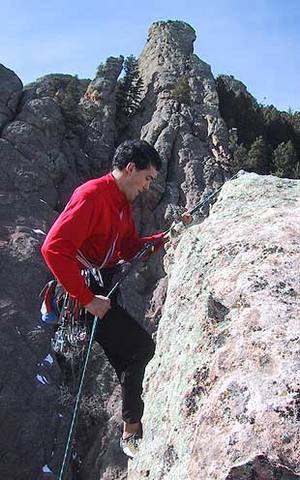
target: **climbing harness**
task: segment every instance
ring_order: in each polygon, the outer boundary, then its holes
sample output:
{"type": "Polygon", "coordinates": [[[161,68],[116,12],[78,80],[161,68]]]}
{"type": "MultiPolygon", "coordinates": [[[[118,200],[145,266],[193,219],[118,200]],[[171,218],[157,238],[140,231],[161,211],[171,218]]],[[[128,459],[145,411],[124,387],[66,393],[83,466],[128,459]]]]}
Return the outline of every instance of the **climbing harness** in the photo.
{"type": "MultiPolygon", "coordinates": [[[[45,285],[40,294],[43,299],[41,307],[42,321],[48,324],[57,326],[54,335],[51,341],[52,348],[56,353],[71,357],[74,353],[78,355],[81,354],[86,344],[89,334],[87,311],[80,305],[79,301],[70,296],[57,281],[53,279],[45,285]]],[[[100,287],[103,287],[103,282],[101,270],[113,255],[118,235],[117,235],[107,253],[101,265],[97,266],[90,262],[79,249],[77,253],[76,258],[84,267],[81,272],[87,286],[90,287],[91,275],[100,287]]]]}

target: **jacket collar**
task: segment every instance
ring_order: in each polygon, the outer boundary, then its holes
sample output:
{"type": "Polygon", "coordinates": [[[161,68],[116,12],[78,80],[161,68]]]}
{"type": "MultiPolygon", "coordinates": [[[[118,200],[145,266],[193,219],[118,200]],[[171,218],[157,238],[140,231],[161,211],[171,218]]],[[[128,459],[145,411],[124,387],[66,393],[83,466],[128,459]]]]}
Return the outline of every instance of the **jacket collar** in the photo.
{"type": "Polygon", "coordinates": [[[127,199],[125,195],[120,189],[114,177],[111,172],[105,176],[108,184],[109,184],[112,189],[113,196],[113,200],[117,208],[123,209],[126,207],[130,207],[131,209],[131,204],[127,199]]]}

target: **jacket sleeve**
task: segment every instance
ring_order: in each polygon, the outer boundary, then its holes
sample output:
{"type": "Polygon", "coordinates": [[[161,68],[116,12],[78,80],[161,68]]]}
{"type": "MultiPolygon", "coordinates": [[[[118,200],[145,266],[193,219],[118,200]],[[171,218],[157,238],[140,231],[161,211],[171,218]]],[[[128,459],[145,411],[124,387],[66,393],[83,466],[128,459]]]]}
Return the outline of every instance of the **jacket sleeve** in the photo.
{"type": "Polygon", "coordinates": [[[131,218],[129,226],[129,230],[127,235],[124,239],[121,246],[121,250],[119,253],[120,258],[125,260],[130,261],[143,246],[148,242],[153,242],[155,246],[154,251],[158,251],[166,242],[167,240],[164,236],[164,232],[154,234],[150,236],[144,237],[140,237],[136,229],[135,224],[132,218],[131,218]]]}
{"type": "Polygon", "coordinates": [[[88,196],[81,198],[75,192],[67,206],[52,226],[42,246],[41,251],[46,263],[53,274],[63,286],[73,297],[77,298],[82,305],[86,305],[93,299],[94,295],[86,286],[80,271],[81,269],[76,259],[77,251],[93,230],[96,222],[99,222],[99,210],[96,199],[88,196]]]}

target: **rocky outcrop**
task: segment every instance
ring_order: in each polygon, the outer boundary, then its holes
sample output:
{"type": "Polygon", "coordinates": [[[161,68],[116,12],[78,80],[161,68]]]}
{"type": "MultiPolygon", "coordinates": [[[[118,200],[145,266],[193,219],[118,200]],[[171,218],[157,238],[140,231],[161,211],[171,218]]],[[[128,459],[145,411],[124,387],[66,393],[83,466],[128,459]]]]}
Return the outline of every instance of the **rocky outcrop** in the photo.
{"type": "MultiPolygon", "coordinates": [[[[142,320],[147,305],[148,327],[153,331],[159,322],[157,354],[148,371],[146,390],[145,439],[138,459],[131,464],[130,478],[139,479],[221,479],[256,478],[270,480],[281,475],[292,479],[300,476],[296,459],[298,392],[295,378],[299,309],[299,285],[295,279],[299,261],[297,235],[299,183],[274,178],[249,175],[225,186],[208,219],[174,238],[165,261],[166,277],[161,261],[163,252],[135,272],[122,290],[121,300],[138,320],[142,320]],[[162,279],[153,293],[158,278],[162,279]]],[[[2,66],[0,70],[0,211],[1,233],[0,240],[1,280],[0,307],[2,325],[1,354],[3,379],[1,397],[0,477],[15,480],[41,479],[60,468],[76,385],[73,374],[78,372],[78,362],[55,358],[50,346],[51,331],[40,328],[38,292],[49,275],[38,252],[43,236],[77,184],[109,170],[114,147],[117,143],[115,89],[124,58],[109,58],[98,70],[94,80],[82,80],[70,75],[48,75],[25,87],[14,73],[2,66]]],[[[153,23],[145,47],[138,61],[144,88],[140,110],[129,119],[127,137],[146,139],[157,148],[163,161],[163,168],[153,188],[136,205],[136,217],[139,231],[145,235],[171,224],[173,211],[191,206],[225,181],[229,177],[228,132],[219,112],[217,91],[210,67],[193,53],[194,30],[182,21],[153,23]]],[[[99,349],[95,348],[83,399],[76,438],[77,458],[73,461],[74,476],[81,480],[120,480],[126,477],[126,459],[119,453],[120,393],[113,372],[99,349]]]]}
{"type": "Polygon", "coordinates": [[[179,241],[174,240],[165,259],[165,266],[168,273],[168,289],[158,330],[156,355],[147,368],[145,383],[144,439],[138,456],[130,465],[128,480],[159,480],[163,479],[214,480],[244,479],[273,480],[277,478],[300,479],[299,456],[299,380],[298,376],[300,321],[300,283],[299,279],[300,257],[299,243],[300,207],[300,181],[246,174],[238,179],[225,184],[207,219],[201,224],[189,228],[179,241]]]}
{"type": "Polygon", "coordinates": [[[93,175],[97,176],[106,173],[111,168],[111,159],[113,155],[116,138],[116,133],[115,120],[116,112],[115,89],[117,81],[122,69],[124,59],[121,55],[119,58],[110,57],[105,64],[99,66],[96,77],[90,84],[85,94],[80,103],[80,111],[87,127],[86,140],[84,144],[84,148],[89,157],[93,159],[93,175]]]}
{"type": "Polygon", "coordinates": [[[141,127],[142,137],[155,145],[161,155],[164,166],[161,181],[164,203],[180,204],[189,206],[197,201],[204,192],[223,182],[228,160],[226,156],[227,150],[227,130],[218,110],[218,97],[210,66],[193,54],[193,43],[196,38],[195,32],[187,23],[170,21],[154,23],[151,27],[146,45],[139,59],[140,70],[145,90],[141,116],[135,120],[141,127]]]}
{"type": "Polygon", "coordinates": [[[23,86],[21,81],[14,72],[5,67],[4,65],[0,64],[0,133],[4,126],[14,118],[21,95],[23,86]]]}
{"type": "Polygon", "coordinates": [[[251,95],[246,86],[244,83],[239,80],[238,80],[232,75],[226,75],[222,74],[224,75],[219,75],[218,78],[219,79],[223,82],[227,90],[233,92],[235,96],[238,96],[242,94],[251,101],[252,104],[254,108],[257,108],[258,106],[257,100],[251,95]]]}
{"type": "MultiPolygon", "coordinates": [[[[132,137],[141,137],[154,145],[162,158],[163,166],[157,181],[151,190],[137,203],[136,214],[141,232],[146,234],[165,227],[165,221],[169,222],[178,206],[189,208],[201,198],[223,183],[228,176],[229,161],[228,148],[228,130],[218,110],[218,97],[215,82],[209,65],[198,58],[193,52],[193,44],[196,38],[194,29],[186,23],[177,21],[156,22],[149,28],[149,35],[144,49],[139,58],[139,66],[144,88],[140,111],[132,119],[128,134],[132,137]]],[[[129,285],[124,294],[125,298],[134,295],[134,301],[125,305],[137,319],[143,318],[145,301],[151,298],[154,284],[164,275],[161,266],[161,259],[159,257],[138,273],[139,292],[136,288],[136,277],[129,285]]]]}
{"type": "MultiPolygon", "coordinates": [[[[114,126],[113,93],[120,68],[120,59],[114,63],[110,58],[107,70],[103,66],[103,86],[99,71],[94,82],[78,79],[69,75],[47,75],[22,89],[22,83],[14,73],[2,66],[0,70],[0,119],[1,127],[0,150],[0,254],[1,268],[0,275],[1,291],[0,296],[1,334],[0,347],[2,380],[0,402],[1,406],[0,477],[15,480],[21,478],[25,480],[50,478],[51,471],[59,471],[69,425],[79,367],[76,359],[66,363],[56,358],[51,350],[50,341],[52,330],[43,328],[39,321],[39,292],[50,275],[38,251],[45,234],[57,214],[65,204],[75,186],[91,177],[103,161],[106,166],[114,145],[113,130],[114,126]],[[109,96],[109,109],[105,102],[96,107],[103,132],[111,132],[106,139],[107,149],[97,157],[89,146],[91,117],[92,109],[96,119],[95,98],[85,98],[85,93],[94,89],[95,82],[99,93],[103,90],[104,102],[109,96]]],[[[101,352],[95,353],[92,378],[86,387],[78,429],[83,434],[77,436],[77,447],[78,458],[74,461],[75,469],[79,466],[81,457],[87,458],[92,442],[108,451],[105,462],[111,464],[110,458],[116,458],[112,471],[125,471],[125,462],[119,451],[110,453],[111,436],[107,436],[109,418],[116,416],[117,408],[111,413],[117,383],[111,368],[101,352]]],[[[98,147],[104,141],[99,134],[98,147]]],[[[117,422],[112,419],[111,426],[117,422]]]]}

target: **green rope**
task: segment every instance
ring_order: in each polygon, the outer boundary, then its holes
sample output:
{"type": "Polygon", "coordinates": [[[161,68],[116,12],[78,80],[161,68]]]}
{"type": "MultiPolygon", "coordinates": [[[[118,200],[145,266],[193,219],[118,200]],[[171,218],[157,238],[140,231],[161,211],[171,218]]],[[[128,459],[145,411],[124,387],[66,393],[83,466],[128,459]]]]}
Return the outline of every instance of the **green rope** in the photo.
{"type": "MultiPolygon", "coordinates": [[[[209,202],[216,194],[220,192],[223,187],[224,184],[223,184],[216,190],[199,202],[192,208],[187,212],[192,215],[203,206],[209,202]]],[[[238,172],[225,182],[226,183],[233,180],[244,173],[244,172],[245,171],[241,170],[238,172]]]]}
{"type": "Polygon", "coordinates": [[[92,330],[90,337],[87,351],[81,377],[75,404],[71,423],[68,435],[64,456],[61,468],[59,475],[58,480],[63,480],[66,468],[68,467],[68,463],[70,451],[71,446],[75,431],[76,422],[79,409],[85,375],[92,348],[92,345],[98,318],[99,317],[95,316],[93,321],[92,330]]]}

